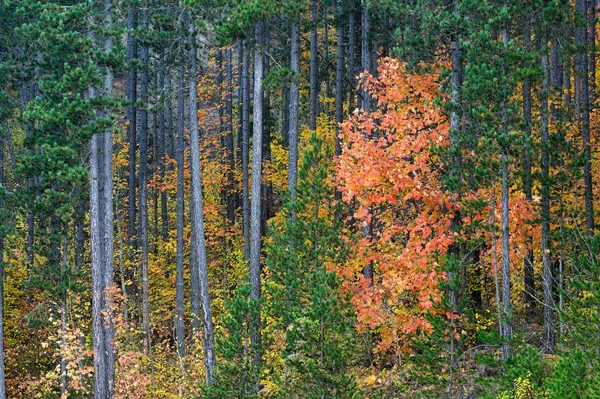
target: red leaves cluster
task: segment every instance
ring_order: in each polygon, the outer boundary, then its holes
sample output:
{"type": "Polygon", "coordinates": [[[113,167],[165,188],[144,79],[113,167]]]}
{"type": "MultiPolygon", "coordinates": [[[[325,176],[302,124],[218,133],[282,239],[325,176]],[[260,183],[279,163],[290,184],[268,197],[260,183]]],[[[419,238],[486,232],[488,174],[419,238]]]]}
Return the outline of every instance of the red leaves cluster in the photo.
{"type": "Polygon", "coordinates": [[[420,75],[409,72],[399,61],[387,58],[380,62],[378,77],[367,75],[363,85],[377,104],[373,112],[367,114],[357,109],[342,128],[343,151],[338,164],[338,184],[344,201],[353,205],[356,230],[373,232],[366,234],[359,233],[363,238],[351,241],[354,245],[352,258],[342,270],[346,281],[345,287],[352,292],[359,323],[363,328],[378,329],[382,339],[381,349],[385,349],[401,335],[413,333],[420,328],[428,328],[424,314],[440,296],[437,283],[443,276],[438,263],[439,258],[444,255],[453,238],[449,232],[450,214],[447,209],[449,200],[441,184],[442,162],[436,155],[435,148],[447,145],[449,126],[446,117],[434,102],[440,95],[435,73],[420,75]],[[370,261],[375,267],[374,281],[365,281],[360,272],[370,261]]]}

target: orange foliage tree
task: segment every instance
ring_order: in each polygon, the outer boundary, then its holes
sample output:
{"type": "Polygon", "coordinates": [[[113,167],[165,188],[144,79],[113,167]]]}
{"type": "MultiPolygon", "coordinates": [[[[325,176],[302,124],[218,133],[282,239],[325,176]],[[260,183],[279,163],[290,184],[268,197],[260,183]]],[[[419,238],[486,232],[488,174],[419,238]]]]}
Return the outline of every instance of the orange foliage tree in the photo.
{"type": "Polygon", "coordinates": [[[379,350],[384,351],[395,345],[396,352],[402,349],[404,335],[414,333],[421,328],[430,328],[424,316],[442,296],[437,282],[444,276],[441,266],[446,252],[454,237],[449,229],[451,218],[451,202],[442,185],[443,164],[435,148],[448,145],[449,123],[440,106],[434,103],[441,98],[436,79],[437,73],[415,74],[398,61],[387,58],[380,61],[378,77],[365,75],[365,89],[378,104],[374,112],[366,113],[356,110],[342,128],[343,151],[338,163],[338,184],[343,200],[353,208],[353,219],[364,228],[371,225],[372,233],[347,240],[354,245],[353,256],[341,271],[346,281],[345,288],[351,291],[360,329],[378,330],[381,338],[379,350]],[[375,267],[374,281],[366,281],[360,272],[370,261],[375,267]]]}

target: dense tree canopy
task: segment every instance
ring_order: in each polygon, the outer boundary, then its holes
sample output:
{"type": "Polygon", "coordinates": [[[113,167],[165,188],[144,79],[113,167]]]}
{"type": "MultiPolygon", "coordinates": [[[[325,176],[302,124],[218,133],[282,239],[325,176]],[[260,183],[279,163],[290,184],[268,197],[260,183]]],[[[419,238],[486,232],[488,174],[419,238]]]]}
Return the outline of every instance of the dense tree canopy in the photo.
{"type": "Polygon", "coordinates": [[[600,162],[595,148],[600,117],[596,91],[596,0],[425,0],[255,0],[189,1],[126,0],[0,0],[0,398],[598,398],[600,382],[600,245],[596,220],[600,162]]]}

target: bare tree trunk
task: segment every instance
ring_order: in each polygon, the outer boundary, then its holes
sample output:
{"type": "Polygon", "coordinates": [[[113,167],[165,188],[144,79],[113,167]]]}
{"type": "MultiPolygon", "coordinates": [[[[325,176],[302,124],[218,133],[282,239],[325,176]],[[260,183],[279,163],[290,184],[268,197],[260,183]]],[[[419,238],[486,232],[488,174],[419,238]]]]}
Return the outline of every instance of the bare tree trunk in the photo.
{"type": "Polygon", "coordinates": [[[318,109],[318,55],[317,20],[317,0],[312,0],[311,13],[311,22],[310,53],[310,84],[309,127],[312,131],[316,129],[316,121],[318,109]]]}
{"type": "MultiPolygon", "coordinates": [[[[160,67],[158,81],[160,93],[160,105],[158,137],[158,153],[157,162],[159,163],[160,173],[160,178],[161,182],[164,182],[166,169],[165,161],[166,153],[166,128],[165,124],[166,108],[166,99],[168,95],[165,85],[165,73],[169,73],[165,70],[164,49],[161,53],[160,67]]],[[[167,241],[169,228],[168,211],[168,198],[166,190],[161,190],[160,194],[161,212],[161,237],[163,242],[167,241]]]]}
{"type": "Polygon", "coordinates": [[[575,29],[575,43],[578,49],[575,62],[576,74],[579,77],[581,89],[581,132],[584,150],[584,157],[585,161],[584,170],[585,199],[586,225],[587,233],[589,236],[593,235],[594,225],[593,192],[591,166],[590,129],[590,108],[588,58],[586,46],[587,45],[586,34],[586,10],[587,12],[586,0],[576,0],[576,16],[578,20],[578,24],[575,29]]]}
{"type": "MultiPolygon", "coordinates": [[[[502,29],[502,40],[505,53],[505,57],[502,68],[503,82],[502,128],[503,144],[501,161],[502,175],[502,278],[503,328],[502,334],[504,341],[502,348],[502,354],[503,360],[507,360],[510,356],[510,349],[509,342],[512,337],[511,310],[510,254],[509,247],[510,243],[509,220],[509,147],[508,104],[508,73],[506,65],[506,60],[508,48],[508,28],[505,24],[502,29]]],[[[507,9],[507,0],[504,0],[504,8],[507,9]]]]}
{"type": "MultiPolygon", "coordinates": [[[[371,55],[369,45],[370,24],[369,19],[369,0],[362,0],[361,17],[362,17],[361,32],[361,58],[362,72],[366,73],[370,72],[371,66],[371,55]]],[[[359,106],[366,112],[370,112],[370,106],[371,106],[369,93],[361,86],[359,106]]]]}
{"type": "MultiPolygon", "coordinates": [[[[522,181],[523,191],[528,202],[532,203],[532,165],[530,148],[532,133],[531,85],[530,79],[524,79],[522,87],[524,131],[527,140],[523,154],[523,168],[522,181]]],[[[535,316],[536,312],[536,308],[534,268],[533,239],[531,236],[527,237],[528,252],[524,259],[524,278],[526,309],[528,319],[531,321],[535,316]]],[[[528,52],[531,51],[531,28],[529,15],[524,16],[523,35],[524,50],[528,52]]]]}
{"type": "MultiPolygon", "coordinates": [[[[147,186],[148,116],[148,92],[149,76],[148,72],[149,62],[149,48],[145,46],[141,50],[141,55],[140,60],[142,65],[141,82],[141,101],[143,105],[140,111],[140,136],[139,140],[140,156],[139,181],[140,185],[139,190],[139,238],[142,251],[141,265],[142,285],[142,319],[144,334],[144,340],[143,345],[145,355],[149,354],[151,345],[150,338],[149,293],[148,258],[148,223],[147,186]]],[[[144,4],[142,10],[141,22],[143,30],[147,31],[149,27],[148,14],[148,5],[144,4]]]]}
{"type": "Polygon", "coordinates": [[[226,82],[225,105],[226,130],[224,139],[226,155],[225,156],[227,168],[226,206],[228,223],[232,226],[235,222],[235,193],[234,170],[235,166],[234,153],[233,113],[233,81],[232,48],[226,49],[226,82]]]}
{"type": "MultiPolygon", "coordinates": [[[[264,59],[262,54],[264,37],[264,22],[260,21],[256,24],[255,31],[254,72],[254,98],[253,119],[252,176],[250,232],[250,272],[251,300],[259,301],[261,296],[261,200],[262,160],[263,113],[263,73],[264,59]]],[[[259,314],[258,319],[254,321],[251,336],[251,341],[254,346],[259,347],[261,341],[260,320],[259,314]]],[[[261,361],[261,354],[259,350],[252,362],[257,366],[261,361]]]]}
{"type": "Polygon", "coordinates": [[[180,56],[179,63],[178,80],[179,84],[178,89],[178,98],[177,144],[176,149],[177,171],[177,186],[176,221],[177,229],[176,270],[176,299],[175,322],[177,352],[180,359],[185,356],[185,337],[184,314],[184,264],[183,266],[184,247],[184,157],[184,85],[185,63],[183,55],[183,43],[179,43],[179,50],[180,56]]]}
{"type": "Polygon", "coordinates": [[[129,68],[127,75],[127,98],[130,104],[127,108],[129,151],[128,199],[128,233],[130,246],[134,249],[137,245],[136,240],[136,180],[137,114],[137,110],[135,104],[137,100],[137,68],[135,64],[135,60],[137,56],[137,43],[135,38],[133,32],[137,27],[137,11],[136,7],[130,4],[128,8],[128,24],[127,47],[127,53],[129,68]]]}
{"type": "Polygon", "coordinates": [[[288,145],[288,189],[291,200],[295,199],[296,195],[296,191],[295,187],[297,182],[298,164],[298,141],[299,129],[298,125],[299,97],[299,93],[298,80],[300,72],[299,43],[299,35],[297,22],[293,21],[291,25],[290,67],[293,74],[293,78],[290,84],[289,99],[289,118],[288,145]]]}
{"type": "MultiPolygon", "coordinates": [[[[113,260],[114,233],[113,226],[113,171],[112,148],[113,140],[112,127],[108,126],[103,133],[103,160],[104,164],[103,198],[101,198],[104,208],[103,224],[102,228],[104,237],[104,270],[103,279],[104,301],[103,307],[104,321],[104,334],[106,357],[107,377],[107,394],[110,399],[114,396],[115,369],[114,344],[114,327],[112,318],[113,306],[113,299],[112,294],[109,290],[113,283],[113,275],[114,271],[113,260]]],[[[104,85],[104,95],[108,98],[112,97],[113,76],[111,67],[107,66],[105,70],[104,85]]],[[[105,0],[104,19],[104,29],[109,33],[112,28],[112,0],[105,0]]],[[[108,54],[112,53],[113,37],[108,33],[105,38],[104,51],[108,54]]],[[[108,117],[108,109],[103,112],[108,117]]]]}
{"type": "Polygon", "coordinates": [[[249,53],[245,39],[242,44],[243,59],[242,72],[242,162],[242,177],[243,181],[242,198],[243,227],[244,247],[244,259],[249,262],[250,256],[250,215],[249,192],[249,116],[250,100],[249,53]]]}
{"type": "Polygon", "coordinates": [[[590,79],[589,84],[589,99],[590,107],[594,106],[596,83],[596,68],[595,64],[596,56],[595,46],[596,34],[596,0],[588,0],[589,10],[588,16],[589,18],[588,36],[589,56],[589,75],[590,79]]]}
{"type": "MultiPolygon", "coordinates": [[[[343,15],[342,0],[337,0],[337,12],[339,20],[337,28],[337,39],[336,62],[336,91],[335,95],[336,105],[336,125],[335,152],[336,156],[341,155],[341,139],[339,138],[340,132],[340,126],[343,121],[344,84],[344,53],[343,30],[343,26],[341,21],[342,13],[343,15]]],[[[339,194],[337,190],[335,194],[339,194]]]]}
{"type": "Polygon", "coordinates": [[[356,82],[355,59],[355,38],[356,22],[355,9],[354,5],[356,0],[351,0],[351,5],[349,11],[348,44],[348,76],[350,81],[349,96],[349,112],[352,113],[355,108],[355,98],[356,82]]]}
{"type": "MultiPolygon", "coordinates": [[[[94,399],[105,399],[107,396],[107,383],[105,345],[102,310],[103,308],[103,277],[104,272],[103,261],[103,238],[100,231],[101,227],[100,213],[99,174],[100,170],[98,162],[98,135],[94,134],[90,141],[90,218],[91,254],[92,302],[92,321],[94,356],[94,399]]],[[[94,90],[90,88],[89,99],[95,96],[94,90]]]]}
{"type": "Polygon", "coordinates": [[[190,140],[191,154],[191,183],[192,201],[194,205],[192,228],[195,232],[193,245],[197,253],[196,265],[192,267],[198,275],[199,285],[199,292],[201,300],[204,335],[203,334],[205,371],[207,384],[212,384],[216,363],[214,343],[214,329],[210,301],[207,266],[202,196],[199,138],[199,131],[197,113],[198,106],[197,93],[197,66],[195,40],[195,22],[192,14],[189,26],[189,38],[190,42],[189,61],[190,66],[189,81],[190,140]]]}
{"type": "Polygon", "coordinates": [[[550,193],[549,158],[549,117],[548,113],[549,91],[549,63],[547,51],[543,50],[541,56],[541,64],[544,74],[541,91],[541,146],[542,150],[541,161],[541,222],[542,224],[541,241],[544,295],[544,340],[543,338],[544,350],[547,353],[553,353],[555,344],[554,317],[553,292],[553,284],[552,269],[550,251],[550,204],[549,197],[550,193]]]}

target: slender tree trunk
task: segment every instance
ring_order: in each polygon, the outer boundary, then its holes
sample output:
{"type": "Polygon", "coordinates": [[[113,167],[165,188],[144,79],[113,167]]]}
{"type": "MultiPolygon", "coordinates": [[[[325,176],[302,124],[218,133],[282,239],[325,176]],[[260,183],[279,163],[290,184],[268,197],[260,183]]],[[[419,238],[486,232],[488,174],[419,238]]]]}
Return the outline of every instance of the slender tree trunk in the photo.
{"type": "MultiPolygon", "coordinates": [[[[66,342],[67,330],[67,292],[64,288],[61,297],[61,360],[60,364],[61,376],[61,397],[64,397],[68,388],[68,377],[67,362],[66,358],[67,354],[66,342]]],[[[61,278],[65,285],[67,267],[68,235],[63,233],[62,242],[62,251],[61,274],[61,278]]],[[[67,232],[68,227],[64,226],[63,232],[67,232]]]]}
{"type": "Polygon", "coordinates": [[[226,130],[224,139],[226,155],[225,156],[227,168],[227,180],[226,195],[227,217],[229,225],[235,224],[235,191],[234,170],[235,166],[234,151],[233,115],[233,81],[232,48],[226,50],[226,82],[225,105],[226,130]]]}
{"type": "MultiPolygon", "coordinates": [[[[509,151],[508,100],[508,73],[506,64],[508,53],[508,28],[505,24],[502,29],[502,39],[505,56],[502,68],[503,82],[502,126],[503,145],[501,162],[502,174],[502,278],[503,328],[502,334],[504,341],[502,348],[502,356],[505,361],[510,357],[510,349],[509,342],[512,337],[511,310],[510,254],[509,209],[509,151]]],[[[507,9],[507,0],[504,0],[504,8],[507,9]]]]}
{"type": "Polygon", "coordinates": [[[243,98],[242,103],[242,177],[243,181],[242,198],[243,227],[244,245],[244,257],[246,261],[250,261],[250,215],[249,192],[249,125],[250,91],[249,62],[249,51],[247,47],[247,42],[244,40],[242,44],[243,59],[242,72],[242,94],[243,98]]]}
{"type": "MultiPolygon", "coordinates": [[[[105,344],[102,312],[103,308],[103,276],[104,272],[103,263],[103,237],[101,237],[99,180],[98,147],[98,135],[94,134],[90,141],[90,220],[91,254],[92,302],[92,322],[94,357],[94,399],[105,399],[107,396],[107,381],[105,348],[105,344]]],[[[95,95],[93,89],[90,89],[90,99],[95,95]]]]}
{"type": "Polygon", "coordinates": [[[204,335],[203,334],[205,371],[207,384],[212,384],[216,363],[214,341],[214,329],[210,301],[207,265],[202,196],[199,138],[199,132],[197,112],[198,107],[197,90],[197,65],[195,41],[196,36],[194,19],[192,14],[189,26],[189,38],[190,42],[189,61],[190,68],[189,77],[190,137],[191,159],[191,183],[192,201],[194,205],[192,228],[195,232],[193,245],[197,253],[196,265],[192,267],[198,275],[199,285],[199,292],[201,300],[204,335]]]}
{"type": "MultiPolygon", "coordinates": [[[[165,182],[165,177],[166,167],[165,163],[166,151],[166,128],[165,124],[166,110],[166,98],[168,95],[165,84],[165,68],[164,51],[161,53],[160,68],[158,81],[160,93],[160,105],[158,137],[158,156],[157,160],[159,164],[160,172],[160,178],[161,182],[165,182]]],[[[164,243],[168,238],[169,225],[168,214],[168,196],[166,190],[161,190],[160,194],[161,212],[161,237],[164,243]]]]}
{"type": "MultiPolygon", "coordinates": [[[[369,46],[370,23],[369,20],[369,0],[362,0],[361,16],[362,20],[361,27],[361,64],[363,73],[367,73],[370,72],[371,66],[371,54],[369,46]]],[[[370,112],[370,96],[366,90],[361,85],[360,98],[360,106],[366,113],[370,112]]]]}
{"type": "Polygon", "coordinates": [[[316,123],[318,107],[318,49],[317,26],[317,0],[312,0],[311,11],[311,24],[310,51],[310,89],[309,120],[309,127],[312,131],[316,129],[316,123]]]}
{"type": "Polygon", "coordinates": [[[541,240],[543,278],[544,294],[544,340],[543,338],[544,350],[547,353],[553,353],[555,344],[554,317],[553,292],[553,284],[552,269],[550,251],[550,204],[549,197],[550,193],[549,158],[549,114],[548,106],[550,71],[547,50],[543,49],[541,56],[541,64],[544,74],[541,91],[541,146],[542,150],[541,159],[541,221],[542,225],[541,240]]]}
{"type": "MultiPolygon", "coordinates": [[[[262,54],[264,37],[264,22],[260,21],[256,24],[255,31],[254,72],[254,98],[253,119],[252,176],[250,232],[250,271],[251,299],[259,302],[261,295],[261,199],[263,118],[263,73],[264,59],[262,54]]],[[[251,341],[254,346],[260,347],[261,338],[260,323],[260,314],[254,321],[251,336],[251,341]]],[[[261,360],[261,354],[258,350],[253,362],[257,367],[261,360]]],[[[255,387],[258,391],[258,381],[255,387]]]]}
{"type": "MultiPolygon", "coordinates": [[[[524,130],[526,141],[523,153],[523,169],[522,180],[523,192],[528,202],[532,203],[532,169],[531,152],[530,148],[532,136],[532,120],[531,97],[531,83],[528,79],[524,79],[522,87],[523,110],[524,130]]],[[[528,319],[531,321],[535,317],[536,311],[536,300],[534,270],[533,238],[529,236],[526,238],[528,247],[527,254],[524,259],[524,278],[526,309],[528,319]]],[[[524,51],[531,52],[531,28],[529,16],[527,14],[524,19],[523,32],[524,51]]]]}
{"type": "Polygon", "coordinates": [[[177,101],[178,109],[177,134],[176,159],[177,161],[177,186],[176,221],[177,229],[176,270],[176,300],[175,323],[177,352],[180,359],[185,356],[185,347],[184,308],[184,267],[183,263],[184,251],[184,176],[184,115],[184,85],[185,63],[183,55],[183,46],[180,42],[179,49],[180,57],[179,62],[178,80],[179,84],[177,101]]]}
{"type": "Polygon", "coordinates": [[[349,94],[349,112],[352,113],[355,108],[355,98],[356,82],[355,59],[355,42],[356,20],[355,9],[354,5],[356,0],[351,0],[351,6],[349,10],[348,45],[348,76],[350,81],[349,94]]]}
{"type": "Polygon", "coordinates": [[[294,20],[291,24],[290,66],[293,76],[290,86],[289,97],[289,110],[288,153],[288,189],[291,200],[295,199],[296,195],[296,188],[298,168],[298,144],[299,128],[298,124],[299,102],[299,90],[298,81],[300,72],[299,43],[299,33],[297,24],[294,20]]]}
{"type": "Polygon", "coordinates": [[[579,77],[581,89],[581,133],[582,137],[585,163],[584,168],[585,201],[586,221],[586,229],[589,236],[593,235],[594,225],[593,194],[591,164],[590,129],[590,108],[589,85],[588,57],[586,47],[587,43],[586,34],[586,0],[576,0],[576,16],[578,21],[575,30],[575,43],[578,49],[575,62],[576,74],[579,77]]]}
{"type": "MultiPolygon", "coordinates": [[[[114,327],[112,318],[113,306],[113,295],[110,289],[113,283],[113,275],[114,271],[113,260],[114,233],[113,226],[113,171],[112,148],[113,140],[112,127],[108,126],[103,133],[103,158],[104,166],[103,196],[102,200],[104,208],[103,223],[102,227],[104,238],[104,270],[103,279],[104,301],[103,307],[104,321],[104,334],[106,357],[107,377],[107,394],[110,399],[114,396],[115,369],[114,338],[114,327]]],[[[108,98],[112,97],[113,76],[111,66],[105,68],[104,87],[104,95],[108,98]]],[[[105,0],[104,19],[104,29],[109,33],[112,28],[112,0],[105,0]]],[[[106,54],[112,53],[113,40],[112,35],[106,34],[104,48],[106,54]]],[[[108,109],[103,112],[108,117],[108,109]]]]}
{"type": "MultiPolygon", "coordinates": [[[[139,235],[140,245],[142,252],[141,257],[142,293],[142,319],[144,334],[144,338],[143,345],[145,354],[149,354],[151,345],[150,338],[149,293],[148,258],[148,225],[147,184],[147,178],[148,126],[148,92],[149,76],[148,72],[149,64],[149,48],[145,46],[141,50],[141,55],[140,59],[142,66],[140,90],[142,106],[140,110],[140,129],[139,146],[140,150],[139,187],[139,235]]],[[[148,14],[148,5],[144,4],[142,10],[141,22],[143,30],[147,31],[149,27],[148,14]]]]}
{"type": "MultiPolygon", "coordinates": [[[[337,10],[339,22],[337,28],[337,39],[336,62],[336,90],[335,94],[336,108],[336,125],[335,152],[336,156],[340,156],[341,154],[340,126],[343,121],[344,83],[343,85],[344,75],[344,53],[343,30],[343,26],[341,21],[342,13],[343,15],[342,0],[337,0],[337,10]]],[[[337,197],[339,197],[339,192],[336,190],[337,197]]]]}
{"type": "Polygon", "coordinates": [[[136,238],[136,186],[137,122],[137,110],[135,104],[137,100],[137,68],[135,64],[135,60],[137,56],[137,43],[135,38],[133,32],[137,27],[137,11],[136,7],[130,4],[128,8],[128,24],[127,47],[127,53],[129,68],[127,75],[127,99],[130,103],[127,108],[128,130],[129,152],[128,197],[128,233],[130,245],[133,248],[137,247],[136,238]]]}

